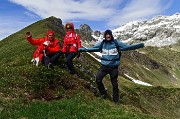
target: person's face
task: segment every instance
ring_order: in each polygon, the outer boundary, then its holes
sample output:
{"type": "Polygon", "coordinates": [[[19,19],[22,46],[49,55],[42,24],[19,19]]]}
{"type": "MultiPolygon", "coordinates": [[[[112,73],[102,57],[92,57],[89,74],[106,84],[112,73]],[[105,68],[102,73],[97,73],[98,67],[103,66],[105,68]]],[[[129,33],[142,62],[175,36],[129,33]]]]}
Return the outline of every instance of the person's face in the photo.
{"type": "Polygon", "coordinates": [[[49,34],[49,36],[48,34],[49,40],[53,40],[54,39],[54,35],[53,34],[49,34]]]}
{"type": "Polygon", "coordinates": [[[73,28],[69,25],[67,25],[66,28],[67,31],[71,31],[72,29],[73,28]]]}
{"type": "Polygon", "coordinates": [[[106,40],[111,40],[111,35],[110,35],[107,33],[105,37],[106,37],[106,40]]]}

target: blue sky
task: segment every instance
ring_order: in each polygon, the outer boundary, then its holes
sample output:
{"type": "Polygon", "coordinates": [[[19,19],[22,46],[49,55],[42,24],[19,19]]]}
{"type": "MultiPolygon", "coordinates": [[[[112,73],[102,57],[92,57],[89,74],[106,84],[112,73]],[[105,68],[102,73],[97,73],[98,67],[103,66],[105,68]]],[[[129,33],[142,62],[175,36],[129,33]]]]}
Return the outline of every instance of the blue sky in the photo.
{"type": "Polygon", "coordinates": [[[124,24],[131,21],[138,21],[147,20],[152,18],[157,15],[172,15],[180,11],[180,7],[177,5],[180,5],[180,0],[1,0],[0,7],[0,40],[6,37],[11,34],[16,32],[33,23],[39,20],[52,16],[62,19],[64,25],[67,22],[73,22],[76,28],[79,28],[80,24],[88,24],[94,30],[98,30],[103,31],[107,29],[113,29],[119,27],[124,24]]]}

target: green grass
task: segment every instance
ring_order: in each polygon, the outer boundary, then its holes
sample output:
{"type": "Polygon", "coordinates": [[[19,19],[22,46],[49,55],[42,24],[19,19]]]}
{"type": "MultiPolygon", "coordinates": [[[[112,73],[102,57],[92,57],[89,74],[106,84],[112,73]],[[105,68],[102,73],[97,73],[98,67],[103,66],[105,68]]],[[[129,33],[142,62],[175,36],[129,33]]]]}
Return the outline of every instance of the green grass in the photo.
{"type": "Polygon", "coordinates": [[[41,118],[46,119],[50,119],[48,118],[55,119],[105,119],[155,119],[159,119],[156,117],[150,116],[143,114],[125,111],[122,107],[121,105],[118,105],[111,102],[107,100],[103,100],[99,98],[95,98],[92,96],[91,100],[85,98],[87,97],[83,95],[88,92],[81,93],[83,92],[77,94],[72,98],[62,100],[42,101],[34,100],[31,102],[27,102],[23,100],[3,101],[3,105],[1,106],[0,117],[1,119],[12,118],[20,118],[37,119],[41,118]]]}

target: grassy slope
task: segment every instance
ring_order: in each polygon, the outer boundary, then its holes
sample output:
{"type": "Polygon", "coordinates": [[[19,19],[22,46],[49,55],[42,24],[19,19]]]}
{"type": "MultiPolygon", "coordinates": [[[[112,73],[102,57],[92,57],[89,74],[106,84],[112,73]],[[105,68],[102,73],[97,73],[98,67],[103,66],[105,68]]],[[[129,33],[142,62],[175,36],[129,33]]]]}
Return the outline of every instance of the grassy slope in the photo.
{"type": "Polygon", "coordinates": [[[178,50],[173,50],[179,48],[175,46],[170,46],[173,48],[168,47],[160,48],[162,49],[156,48],[148,47],[145,49],[143,50],[146,50],[146,54],[150,57],[158,62],[162,65],[163,65],[164,69],[165,69],[167,70],[162,70],[166,75],[167,73],[167,77],[165,77],[164,76],[163,81],[167,79],[169,80],[167,81],[172,81],[168,84],[172,84],[171,86],[175,87],[179,87],[180,85],[180,54],[178,50]]]}
{"type": "MultiPolygon", "coordinates": [[[[68,118],[107,118],[105,119],[113,118],[132,119],[130,118],[138,119],[142,119],[162,117],[179,117],[179,103],[180,94],[178,89],[166,89],[162,87],[155,87],[149,88],[136,85],[120,76],[120,101],[117,105],[113,103],[111,97],[107,100],[102,100],[101,98],[93,96],[92,89],[90,88],[90,84],[94,84],[94,80],[95,74],[99,65],[94,59],[85,53],[83,53],[80,60],[75,59],[75,64],[78,77],[70,75],[63,64],[65,59],[60,59],[55,67],[55,70],[48,70],[42,66],[36,67],[31,64],[30,59],[35,47],[30,45],[26,40],[24,35],[26,31],[32,31],[34,37],[42,37],[48,28],[47,24],[51,24],[51,21],[44,20],[36,23],[8,37],[2,41],[0,41],[0,102],[0,118],[68,118]]],[[[105,83],[110,95],[112,88],[107,75],[105,83]]],[[[58,38],[62,38],[61,36],[57,36],[58,38]]]]}
{"type": "Polygon", "coordinates": [[[179,62],[180,56],[179,52],[166,48],[160,50],[157,48],[150,47],[146,47],[139,50],[139,51],[143,53],[140,53],[133,51],[123,53],[122,56],[121,74],[125,74],[124,73],[128,74],[132,77],[149,83],[155,86],[174,87],[179,87],[180,85],[180,76],[179,78],[180,67],[179,62]]]}

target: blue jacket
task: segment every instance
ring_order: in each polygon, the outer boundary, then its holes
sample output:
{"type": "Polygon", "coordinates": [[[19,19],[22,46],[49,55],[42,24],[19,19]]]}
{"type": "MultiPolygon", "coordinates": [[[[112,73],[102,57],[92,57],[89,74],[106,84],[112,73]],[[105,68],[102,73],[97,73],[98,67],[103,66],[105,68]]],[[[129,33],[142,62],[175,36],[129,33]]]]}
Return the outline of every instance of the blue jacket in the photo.
{"type": "MultiPolygon", "coordinates": [[[[115,44],[113,40],[114,40],[114,38],[112,34],[111,30],[106,30],[104,34],[105,42],[103,43],[102,50],[101,49],[101,42],[99,42],[96,44],[95,44],[93,48],[80,48],[79,51],[82,52],[98,52],[102,51],[101,64],[106,66],[109,67],[116,67],[120,65],[120,57],[117,49],[115,44]],[[110,34],[112,39],[109,41],[107,41],[105,36],[107,33],[110,34]]],[[[133,50],[144,47],[144,44],[142,43],[133,45],[129,45],[124,43],[119,40],[117,40],[118,46],[120,47],[120,51],[124,51],[133,50]]]]}

